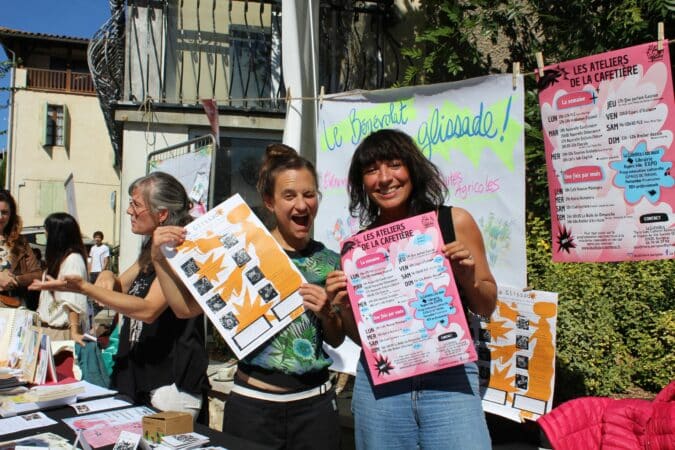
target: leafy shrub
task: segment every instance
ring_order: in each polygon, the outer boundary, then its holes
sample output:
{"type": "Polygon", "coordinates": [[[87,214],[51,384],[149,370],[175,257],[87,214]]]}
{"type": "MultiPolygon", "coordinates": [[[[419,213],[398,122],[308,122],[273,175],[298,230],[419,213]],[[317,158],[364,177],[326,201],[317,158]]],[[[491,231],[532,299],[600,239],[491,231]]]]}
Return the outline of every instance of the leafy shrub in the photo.
{"type": "Polygon", "coordinates": [[[675,322],[673,286],[675,264],[673,260],[642,262],[610,263],[595,264],[553,263],[551,259],[550,232],[548,223],[536,216],[530,216],[528,223],[528,271],[530,283],[536,288],[560,293],[557,329],[557,400],[564,400],[582,395],[609,395],[621,393],[634,385],[653,392],[657,391],[675,377],[675,358],[673,351],[675,340],[675,322]]]}

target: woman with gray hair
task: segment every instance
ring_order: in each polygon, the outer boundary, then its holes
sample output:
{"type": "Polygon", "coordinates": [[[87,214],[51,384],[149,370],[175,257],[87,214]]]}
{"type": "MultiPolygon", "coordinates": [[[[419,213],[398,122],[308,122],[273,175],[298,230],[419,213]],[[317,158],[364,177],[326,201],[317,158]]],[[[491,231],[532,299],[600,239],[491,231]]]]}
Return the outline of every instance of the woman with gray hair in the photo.
{"type": "Polygon", "coordinates": [[[67,276],[60,280],[51,280],[40,284],[40,289],[58,290],[82,293],[125,316],[120,335],[120,341],[112,376],[112,387],[137,404],[146,404],[163,411],[169,410],[189,412],[195,419],[200,412],[208,385],[206,371],[208,359],[204,343],[203,316],[179,320],[170,308],[150,257],[153,232],[159,227],[169,225],[183,226],[192,221],[189,212],[192,203],[180,182],[170,175],[160,172],[154,172],[134,181],[129,188],[130,199],[127,213],[130,217],[132,232],[145,237],[138,260],[117,278],[111,271],[102,271],[94,285],[79,276],[67,276]]]}

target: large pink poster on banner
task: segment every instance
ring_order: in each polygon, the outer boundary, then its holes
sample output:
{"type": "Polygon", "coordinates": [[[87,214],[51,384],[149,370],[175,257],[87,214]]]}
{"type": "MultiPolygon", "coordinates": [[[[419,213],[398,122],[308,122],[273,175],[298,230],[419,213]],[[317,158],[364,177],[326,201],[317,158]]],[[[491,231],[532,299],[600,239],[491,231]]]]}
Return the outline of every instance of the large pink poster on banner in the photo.
{"type": "Polygon", "coordinates": [[[477,360],[476,353],[449,263],[441,250],[444,243],[434,211],[363,232],[342,242],[342,265],[348,279],[348,290],[350,301],[359,330],[362,346],[373,381],[376,385],[477,360]]]}
{"type": "Polygon", "coordinates": [[[675,181],[671,173],[675,152],[673,141],[675,118],[670,59],[667,40],[660,51],[655,42],[548,66],[539,80],[539,96],[547,160],[553,243],[553,260],[560,262],[589,262],[664,259],[673,258],[675,239],[673,208],[675,204],[675,181]]]}

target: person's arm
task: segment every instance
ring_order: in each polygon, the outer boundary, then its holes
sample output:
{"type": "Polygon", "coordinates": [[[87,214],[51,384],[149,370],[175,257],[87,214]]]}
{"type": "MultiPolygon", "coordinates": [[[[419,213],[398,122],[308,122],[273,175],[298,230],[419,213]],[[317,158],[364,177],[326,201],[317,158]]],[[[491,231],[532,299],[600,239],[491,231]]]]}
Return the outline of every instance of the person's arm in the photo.
{"type": "Polygon", "coordinates": [[[66,288],[77,289],[83,294],[112,309],[128,317],[148,323],[152,323],[161,315],[168,305],[161,288],[157,279],[154,280],[145,298],[141,298],[131,295],[106,289],[98,285],[94,285],[82,279],[65,278],[66,288]]]}
{"type": "Polygon", "coordinates": [[[95,285],[100,287],[118,292],[128,292],[134,279],[137,277],[140,271],[140,267],[137,261],[124,272],[117,277],[111,270],[105,270],[100,273],[95,283],[95,285]]]}
{"type": "Polygon", "coordinates": [[[36,279],[40,279],[42,274],[42,270],[39,262],[35,256],[31,247],[27,242],[20,243],[19,242],[15,245],[22,245],[25,255],[19,265],[19,273],[14,273],[12,274],[18,286],[23,287],[27,287],[36,279]]]}
{"type": "Polygon", "coordinates": [[[140,298],[122,292],[127,292],[133,280],[132,274],[138,274],[139,270],[138,264],[136,263],[118,278],[108,271],[102,272],[103,277],[99,276],[95,286],[78,275],[70,275],[58,280],[49,279],[48,281],[34,281],[30,288],[34,290],[46,290],[81,293],[114,310],[128,317],[148,323],[153,323],[165,309],[168,305],[157,279],[154,280],[145,298],[140,298]]]}
{"type": "Polygon", "coordinates": [[[326,282],[326,290],[331,305],[336,312],[340,319],[342,328],[344,332],[351,340],[360,346],[360,338],[346,288],[347,290],[347,279],[345,274],[340,270],[335,270],[328,274],[326,282]]]}
{"type": "Polygon", "coordinates": [[[464,209],[457,207],[451,208],[456,240],[443,247],[444,254],[450,259],[454,275],[468,303],[469,309],[474,313],[485,316],[490,316],[495,308],[497,296],[497,286],[488,264],[481,232],[472,216],[464,209]]]}
{"type": "Polygon", "coordinates": [[[202,308],[189,291],[174,273],[161,249],[164,244],[173,247],[181,245],[184,241],[185,231],[183,227],[175,226],[163,226],[157,228],[153,234],[151,252],[152,261],[161,287],[166,297],[169,306],[177,317],[182,318],[191,318],[203,313],[202,308]]]}
{"type": "MultiPolygon", "coordinates": [[[[78,276],[87,280],[86,263],[82,255],[75,253],[70,253],[61,263],[59,268],[58,277],[61,278],[68,276],[78,276]]],[[[54,298],[58,303],[62,304],[71,310],[81,315],[86,316],[88,312],[88,304],[87,297],[81,293],[69,292],[54,292],[54,298]]],[[[79,321],[75,325],[79,323],[79,321]]]]}
{"type": "Polygon", "coordinates": [[[108,270],[109,266],[109,256],[104,256],[103,259],[102,263],[102,267],[101,270],[108,270]]]}
{"type": "Polygon", "coordinates": [[[68,313],[68,319],[70,331],[71,339],[83,346],[85,345],[83,332],[81,334],[79,316],[78,312],[74,311],[66,306],[66,309],[68,313]]]}
{"type": "Polygon", "coordinates": [[[334,347],[339,346],[344,340],[345,334],[339,316],[332,311],[332,307],[326,290],[320,286],[306,283],[300,286],[299,292],[303,299],[303,303],[305,308],[312,311],[320,321],[322,326],[324,341],[334,347]]]}

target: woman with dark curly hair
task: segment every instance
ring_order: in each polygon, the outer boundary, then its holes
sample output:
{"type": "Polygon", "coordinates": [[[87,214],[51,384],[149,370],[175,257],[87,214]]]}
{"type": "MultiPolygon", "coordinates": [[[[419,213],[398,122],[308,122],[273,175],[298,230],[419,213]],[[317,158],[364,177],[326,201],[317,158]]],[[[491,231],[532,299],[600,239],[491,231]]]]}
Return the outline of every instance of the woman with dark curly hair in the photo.
{"type": "MultiPolygon", "coordinates": [[[[450,261],[464,307],[477,314],[490,315],[496,305],[496,284],[488,266],[482,236],[472,216],[462,208],[442,206],[447,190],[437,168],[426,158],[408,135],[397,130],[380,130],[368,136],[356,149],[349,169],[348,186],[350,197],[350,210],[353,216],[359,216],[364,229],[374,228],[420,214],[436,211],[445,242],[443,252],[450,261]]],[[[491,449],[490,441],[478,389],[478,369],[474,362],[377,386],[373,384],[366,366],[365,357],[361,355],[354,388],[352,404],[355,423],[356,449],[491,449]]],[[[345,331],[356,343],[361,342],[345,291],[347,281],[343,271],[330,273],[326,282],[327,290],[337,304],[345,331]]]]}
{"type": "Polygon", "coordinates": [[[40,265],[27,241],[21,236],[22,222],[21,218],[17,213],[17,205],[9,191],[2,189],[0,193],[0,294],[1,306],[9,306],[14,307],[26,305],[26,301],[29,297],[27,289],[34,279],[39,279],[42,271],[40,265]]]}

